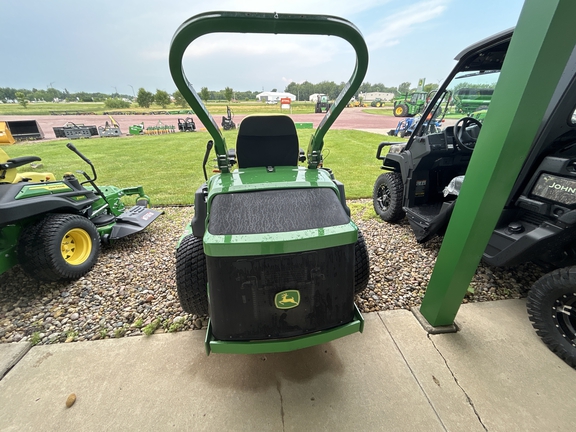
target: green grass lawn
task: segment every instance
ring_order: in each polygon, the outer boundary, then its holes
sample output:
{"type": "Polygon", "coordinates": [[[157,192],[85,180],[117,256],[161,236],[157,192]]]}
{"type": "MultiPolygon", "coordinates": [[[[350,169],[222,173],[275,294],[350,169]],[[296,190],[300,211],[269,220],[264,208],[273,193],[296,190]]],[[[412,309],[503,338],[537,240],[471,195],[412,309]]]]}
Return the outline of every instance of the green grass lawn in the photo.
{"type": "MultiPolygon", "coordinates": [[[[106,111],[132,111],[138,113],[144,113],[152,111],[160,111],[183,110],[184,108],[172,104],[164,108],[158,105],[152,105],[149,109],[141,108],[135,103],[129,108],[123,109],[107,109],[103,102],[99,103],[80,103],[31,103],[25,108],[18,104],[0,104],[0,116],[5,115],[49,115],[53,111],[60,111],[77,112],[101,114],[106,111]]],[[[227,104],[231,108],[234,114],[271,113],[287,112],[289,110],[282,110],[279,104],[268,104],[254,101],[229,103],[227,102],[209,102],[206,105],[209,112],[214,115],[225,115],[227,104]]],[[[292,114],[303,114],[314,113],[315,104],[311,102],[292,102],[292,114]]]]}
{"type": "Polygon", "coordinates": [[[0,115],[50,115],[50,111],[69,111],[76,112],[76,111],[88,113],[92,112],[99,114],[106,110],[104,107],[104,102],[100,103],[29,103],[26,108],[17,103],[9,104],[0,104],[0,115]]]}
{"type": "MultiPolygon", "coordinates": [[[[98,175],[98,184],[125,187],[143,185],[146,193],[151,197],[153,205],[192,204],[195,190],[203,183],[202,163],[206,144],[211,136],[206,132],[195,132],[152,136],[136,136],[113,138],[97,138],[74,140],[74,144],[96,167],[98,175]]],[[[332,169],[337,179],[345,183],[347,198],[351,199],[371,197],[373,185],[381,170],[381,162],[374,157],[380,141],[405,141],[401,139],[361,131],[343,130],[334,130],[326,133],[324,150],[325,166],[332,169]]],[[[21,143],[3,148],[10,157],[34,155],[42,158],[43,167],[36,171],[53,172],[58,179],[65,173],[83,170],[89,171],[89,167],[71,151],[66,148],[66,140],[21,143]]],[[[306,150],[312,131],[308,130],[298,130],[300,146],[306,150]]],[[[234,147],[237,131],[224,131],[228,147],[234,147]]],[[[24,167],[19,171],[33,171],[28,167],[24,167]]],[[[207,171],[215,164],[209,161],[207,171]]]]}

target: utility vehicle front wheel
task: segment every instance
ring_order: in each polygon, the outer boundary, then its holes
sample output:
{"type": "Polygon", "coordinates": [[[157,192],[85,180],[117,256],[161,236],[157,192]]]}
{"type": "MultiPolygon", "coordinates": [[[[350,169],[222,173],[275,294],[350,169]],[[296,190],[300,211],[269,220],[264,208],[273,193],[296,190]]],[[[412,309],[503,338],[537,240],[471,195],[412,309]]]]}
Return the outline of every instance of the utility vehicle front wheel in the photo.
{"type": "Polygon", "coordinates": [[[538,280],[532,287],[528,296],[527,306],[529,317],[537,333],[548,347],[568,364],[576,369],[576,267],[566,267],[547,274],[538,280]]]}
{"type": "Polygon", "coordinates": [[[192,235],[187,235],[181,242],[176,252],[176,287],[182,309],[188,313],[199,315],[204,315],[208,314],[207,277],[206,259],[203,248],[202,238],[199,238],[192,235]]]}
{"type": "Polygon", "coordinates": [[[66,214],[50,214],[37,223],[26,228],[21,235],[18,246],[19,262],[24,271],[34,278],[47,281],[74,280],[78,279],[90,271],[96,263],[100,248],[100,241],[98,231],[92,222],[84,216],[66,214]]]}
{"type": "Polygon", "coordinates": [[[404,219],[405,213],[402,208],[403,188],[402,179],[400,173],[389,172],[380,175],[375,183],[373,191],[373,204],[375,211],[384,221],[392,223],[404,219]]]}
{"type": "Polygon", "coordinates": [[[369,256],[366,244],[363,235],[359,229],[358,232],[358,238],[355,244],[355,286],[354,293],[357,294],[363,291],[367,287],[370,271],[369,256]]]}

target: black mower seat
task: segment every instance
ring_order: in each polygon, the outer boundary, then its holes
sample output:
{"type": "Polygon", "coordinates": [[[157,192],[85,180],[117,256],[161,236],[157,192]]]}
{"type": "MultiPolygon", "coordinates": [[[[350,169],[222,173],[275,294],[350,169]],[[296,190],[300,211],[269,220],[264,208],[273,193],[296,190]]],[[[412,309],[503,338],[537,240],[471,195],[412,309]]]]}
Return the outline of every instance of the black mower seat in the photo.
{"type": "Polygon", "coordinates": [[[240,124],[236,146],[236,154],[240,168],[279,166],[297,166],[299,154],[298,136],[292,119],[285,115],[255,115],[244,118],[240,124]]]}

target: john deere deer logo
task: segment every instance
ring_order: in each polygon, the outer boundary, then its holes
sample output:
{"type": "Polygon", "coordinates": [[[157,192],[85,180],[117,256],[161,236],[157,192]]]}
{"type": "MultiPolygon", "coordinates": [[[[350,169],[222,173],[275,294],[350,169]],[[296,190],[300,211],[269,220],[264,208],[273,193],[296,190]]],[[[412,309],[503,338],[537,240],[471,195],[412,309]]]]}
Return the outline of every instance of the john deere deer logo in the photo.
{"type": "Polygon", "coordinates": [[[300,294],[298,290],[288,290],[277,293],[275,296],[275,304],[276,308],[281,309],[290,309],[298,306],[300,302],[300,294]]]}

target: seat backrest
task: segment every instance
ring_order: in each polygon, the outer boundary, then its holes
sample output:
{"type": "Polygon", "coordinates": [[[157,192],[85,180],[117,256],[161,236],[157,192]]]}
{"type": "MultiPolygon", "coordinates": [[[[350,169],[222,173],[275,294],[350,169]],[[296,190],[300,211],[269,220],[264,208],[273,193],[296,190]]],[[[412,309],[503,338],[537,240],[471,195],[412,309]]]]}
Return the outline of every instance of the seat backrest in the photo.
{"type": "MultiPolygon", "coordinates": [[[[11,168],[7,169],[0,167],[0,183],[12,183],[17,175],[17,171],[15,168],[11,168]]],[[[6,162],[10,159],[8,155],[0,148],[0,165],[6,162]]]]}
{"type": "Polygon", "coordinates": [[[52,173],[42,172],[28,172],[18,173],[16,168],[34,162],[42,160],[36,156],[27,156],[16,158],[11,158],[0,148],[0,183],[6,184],[6,183],[10,184],[17,183],[24,181],[36,183],[39,182],[55,181],[55,177],[52,173]],[[11,168],[4,168],[6,167],[1,165],[4,164],[9,161],[10,161],[11,168]]]}
{"type": "Polygon", "coordinates": [[[244,118],[240,124],[236,146],[236,155],[239,167],[242,168],[276,166],[296,166],[298,162],[299,152],[298,137],[293,120],[285,115],[255,115],[244,118]]]}

